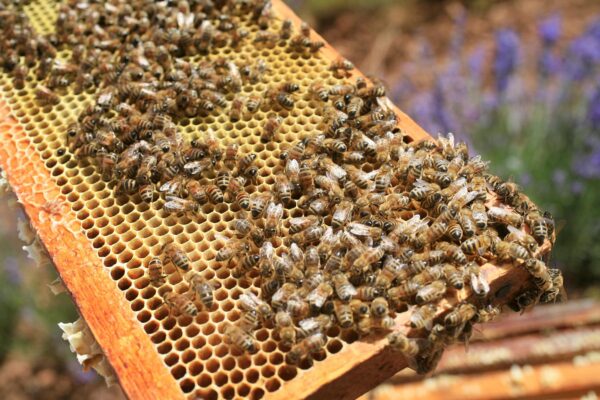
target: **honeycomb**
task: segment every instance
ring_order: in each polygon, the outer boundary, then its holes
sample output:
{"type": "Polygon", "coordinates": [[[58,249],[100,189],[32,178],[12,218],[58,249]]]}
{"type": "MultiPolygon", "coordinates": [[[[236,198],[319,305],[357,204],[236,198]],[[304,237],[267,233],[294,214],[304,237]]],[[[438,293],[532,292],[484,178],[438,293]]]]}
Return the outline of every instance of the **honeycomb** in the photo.
{"type": "MultiPolygon", "coordinates": [[[[234,279],[229,268],[222,268],[213,262],[216,254],[225,244],[216,233],[228,233],[236,214],[228,204],[205,204],[195,218],[168,214],[162,208],[164,201],[160,199],[150,204],[144,203],[139,196],[115,196],[113,186],[103,179],[95,166],[69,152],[64,133],[86,107],[92,103],[93,89],[76,95],[70,87],[55,106],[41,106],[35,99],[36,81],[31,71],[22,90],[14,89],[12,78],[0,73],[1,95],[44,163],[65,201],[81,223],[81,233],[87,237],[106,270],[122,293],[183,393],[190,398],[223,398],[248,397],[257,399],[279,390],[303,371],[313,367],[312,362],[303,362],[296,366],[287,363],[276,332],[269,323],[254,333],[260,349],[256,354],[247,354],[224,342],[224,324],[238,320],[242,314],[236,300],[246,289],[258,291],[253,279],[234,279]],[[153,256],[160,256],[161,245],[173,239],[186,253],[195,269],[220,287],[214,291],[215,305],[210,311],[203,309],[195,318],[170,313],[157,289],[151,285],[144,267],[153,256]]],[[[237,143],[241,154],[255,153],[257,157],[255,164],[259,167],[256,184],[245,188],[249,194],[270,190],[276,176],[284,172],[279,155],[299,140],[320,133],[321,107],[307,90],[312,83],[319,79],[329,86],[340,82],[329,69],[331,58],[325,53],[306,55],[291,53],[282,45],[258,47],[250,41],[244,41],[236,51],[227,47],[213,48],[207,58],[214,60],[224,57],[240,65],[252,65],[259,59],[265,60],[270,71],[259,84],[243,86],[243,94],[261,97],[268,87],[290,81],[300,84],[293,110],[281,110],[278,114],[283,118],[281,128],[268,144],[261,143],[260,136],[271,109],[265,104],[256,113],[246,114],[237,122],[231,122],[227,114],[214,111],[206,116],[178,121],[179,130],[188,141],[212,128],[223,146],[237,143]]],[[[43,0],[29,3],[23,9],[37,33],[51,33],[56,19],[56,2],[43,0]]],[[[359,339],[357,332],[334,327],[327,332],[328,339],[324,350],[313,357],[317,364],[359,339]]],[[[169,263],[166,267],[167,288],[180,293],[188,287],[173,266],[169,263]]],[[[259,29],[243,17],[238,25],[247,29],[252,37],[259,29]]],[[[283,219],[303,215],[300,209],[285,209],[283,219]]],[[[69,51],[62,51],[57,58],[65,60],[69,58],[69,51]]],[[[277,30],[281,22],[276,20],[270,29],[277,30]]],[[[276,237],[274,244],[276,248],[282,243],[276,237]]]]}
{"type": "MultiPolygon", "coordinates": [[[[78,161],[70,152],[59,157],[58,150],[67,147],[64,131],[92,100],[93,91],[75,95],[70,87],[58,105],[41,107],[35,99],[36,80],[30,72],[23,90],[14,89],[10,76],[0,73],[1,95],[39,154],[68,204],[81,222],[82,233],[88,238],[108,273],[130,304],[132,309],[183,392],[191,398],[223,398],[246,397],[258,399],[281,388],[283,383],[296,377],[299,369],[311,368],[310,364],[303,363],[297,367],[285,363],[285,354],[278,346],[278,339],[273,328],[264,327],[255,333],[261,350],[254,355],[246,354],[223,342],[223,322],[239,320],[240,312],[236,300],[243,291],[251,287],[252,281],[232,279],[228,268],[210,269],[210,262],[224,243],[215,239],[215,232],[227,231],[235,215],[226,204],[204,205],[198,218],[178,217],[164,213],[161,200],[146,205],[139,197],[113,197],[113,191],[91,163],[78,161]],[[173,237],[186,252],[193,266],[222,286],[214,292],[216,306],[210,313],[203,309],[196,318],[170,315],[157,291],[150,283],[144,268],[150,257],[160,254],[160,244],[167,237],[173,237]]],[[[282,125],[273,141],[265,145],[260,142],[261,131],[269,111],[267,106],[233,124],[226,114],[213,113],[207,117],[181,121],[180,128],[187,140],[211,127],[224,145],[238,142],[240,153],[257,153],[258,181],[256,187],[247,187],[248,192],[267,190],[282,169],[278,154],[299,139],[318,132],[317,127],[320,122],[320,108],[307,91],[311,82],[319,79],[332,86],[339,82],[329,70],[330,60],[325,57],[291,54],[281,47],[258,49],[250,42],[241,45],[238,52],[228,48],[214,49],[209,58],[228,57],[239,65],[250,63],[259,58],[265,59],[271,71],[261,84],[244,87],[244,94],[261,96],[269,85],[293,80],[302,86],[293,111],[281,111],[282,125]]],[[[34,28],[41,33],[51,32],[56,18],[56,3],[52,1],[34,1],[23,8],[34,28]]],[[[335,328],[328,332],[329,339],[323,353],[316,356],[316,360],[323,360],[359,338],[354,331],[341,332],[335,328]]],[[[177,291],[182,279],[169,264],[166,268],[167,284],[177,291]]],[[[252,36],[259,28],[242,21],[252,36]]],[[[58,58],[67,59],[69,53],[63,52],[58,58]]],[[[288,210],[292,217],[296,210],[288,210]]]]}

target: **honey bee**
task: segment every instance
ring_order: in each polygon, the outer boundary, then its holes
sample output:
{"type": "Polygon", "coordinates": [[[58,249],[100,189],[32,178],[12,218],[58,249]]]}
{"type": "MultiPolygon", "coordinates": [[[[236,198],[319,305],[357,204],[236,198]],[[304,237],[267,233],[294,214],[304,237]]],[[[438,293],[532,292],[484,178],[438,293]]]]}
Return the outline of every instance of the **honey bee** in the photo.
{"type": "Polygon", "coordinates": [[[529,252],[534,253],[538,249],[538,245],[537,241],[533,237],[522,231],[510,225],[507,226],[509,233],[505,238],[505,241],[509,242],[513,242],[517,243],[527,249],[529,252]]]}
{"type": "Polygon", "coordinates": [[[45,105],[57,105],[60,101],[59,96],[57,95],[47,87],[38,84],[35,90],[35,95],[36,99],[40,104],[45,105]]]}
{"type": "Polygon", "coordinates": [[[463,236],[463,231],[461,226],[458,221],[454,220],[448,226],[447,235],[453,240],[459,243],[463,236]]]}
{"type": "Polygon", "coordinates": [[[265,233],[267,237],[273,236],[277,231],[281,218],[283,215],[283,205],[281,204],[270,203],[266,210],[265,215],[265,233]]]}
{"type": "Polygon", "coordinates": [[[257,157],[257,155],[253,153],[250,153],[239,159],[237,166],[238,174],[246,175],[251,177],[255,176],[258,170],[253,164],[257,157]]]}
{"type": "Polygon", "coordinates": [[[13,70],[12,75],[13,73],[13,85],[15,89],[19,90],[23,89],[25,85],[25,81],[28,74],[29,70],[27,66],[23,64],[18,64],[13,70]]]}
{"type": "MultiPolygon", "coordinates": [[[[461,209],[458,217],[458,221],[463,232],[465,237],[471,237],[477,233],[477,228],[475,224],[474,219],[470,210],[468,209],[461,209]]],[[[487,214],[486,216],[486,222],[487,220],[487,214]]]]}
{"type": "Polygon", "coordinates": [[[119,194],[133,194],[137,191],[138,187],[137,183],[135,179],[123,179],[119,180],[115,188],[116,193],[119,194]]]}
{"type": "Polygon", "coordinates": [[[412,328],[417,329],[421,329],[425,328],[426,330],[431,331],[433,326],[433,321],[435,317],[436,310],[436,306],[433,304],[427,304],[417,308],[411,315],[409,320],[409,324],[412,328]]]}
{"type": "Polygon", "coordinates": [[[339,325],[343,328],[348,328],[352,326],[354,322],[353,313],[351,306],[338,300],[334,301],[334,312],[339,325]]]}
{"type": "Polygon", "coordinates": [[[224,247],[218,250],[215,259],[218,262],[227,261],[231,259],[237,255],[243,254],[249,250],[249,246],[243,240],[233,239],[228,238],[220,233],[215,234],[215,239],[219,240],[225,243],[224,247]]]}
{"type": "Polygon", "coordinates": [[[557,302],[566,301],[566,293],[563,286],[563,277],[561,271],[557,269],[548,269],[548,273],[552,280],[552,288],[542,293],[540,297],[540,301],[544,303],[557,302]]]}
{"type": "Polygon", "coordinates": [[[329,68],[334,74],[338,78],[348,78],[351,76],[351,72],[354,68],[354,64],[347,60],[340,58],[331,63],[329,68]]]}
{"type": "Polygon", "coordinates": [[[263,128],[260,139],[262,143],[267,143],[273,140],[274,137],[280,128],[283,121],[281,117],[277,116],[270,116],[267,120],[263,128]]]}
{"type": "Polygon", "coordinates": [[[193,213],[197,213],[199,210],[199,204],[196,202],[191,200],[183,199],[173,196],[167,196],[166,201],[163,206],[163,210],[167,213],[173,213],[180,214],[189,212],[193,213]]]}
{"type": "Polygon", "coordinates": [[[314,289],[309,293],[307,297],[307,301],[309,302],[310,306],[316,309],[320,309],[328,298],[332,296],[334,291],[333,287],[327,282],[322,282],[314,289]]]}
{"type": "Polygon", "coordinates": [[[333,274],[331,278],[335,291],[337,295],[342,301],[346,302],[350,300],[353,296],[357,294],[356,288],[349,282],[345,274],[341,273],[342,272],[338,272],[333,274]]]}
{"type": "Polygon", "coordinates": [[[484,323],[489,322],[493,320],[499,315],[500,315],[501,311],[499,307],[494,307],[490,305],[489,305],[485,308],[479,309],[474,319],[474,321],[481,323],[484,323]]]}
{"type": "Polygon", "coordinates": [[[462,243],[460,247],[462,251],[466,254],[476,254],[483,255],[493,244],[493,240],[489,233],[485,233],[478,236],[475,236],[466,240],[462,243]]]}
{"type": "Polygon", "coordinates": [[[441,298],[446,292],[447,287],[445,281],[437,280],[423,287],[418,290],[415,297],[417,304],[423,304],[432,302],[441,298]]]}
{"type": "Polygon", "coordinates": [[[249,291],[241,294],[239,299],[240,307],[244,310],[249,312],[254,311],[261,317],[263,321],[267,321],[273,319],[273,311],[267,302],[264,301],[259,298],[253,293],[249,291]]]}
{"type": "Polygon", "coordinates": [[[257,254],[251,254],[249,255],[241,256],[237,265],[232,272],[232,276],[235,278],[240,278],[242,277],[255,266],[257,265],[260,260],[260,256],[257,254]]]}
{"type": "Polygon", "coordinates": [[[325,85],[323,81],[316,81],[311,84],[310,89],[311,94],[318,100],[325,102],[329,101],[329,90],[325,85]]]}
{"type": "Polygon", "coordinates": [[[497,255],[500,260],[508,260],[527,259],[530,255],[527,249],[517,243],[511,242],[501,241],[495,245],[495,250],[497,255]]]}
{"type": "Polygon", "coordinates": [[[188,315],[193,317],[198,314],[198,310],[195,304],[190,300],[188,296],[184,294],[179,294],[171,291],[166,293],[163,297],[164,302],[169,308],[169,310],[175,310],[181,314],[188,315]]]}
{"type": "Polygon", "coordinates": [[[416,339],[410,339],[406,337],[403,333],[397,331],[392,333],[387,336],[388,342],[390,346],[393,350],[401,352],[407,356],[412,357],[416,357],[420,351],[420,347],[416,339]]]}
{"type": "Polygon", "coordinates": [[[461,247],[451,244],[447,242],[437,242],[436,245],[436,249],[441,250],[445,252],[447,257],[452,260],[459,264],[463,265],[467,263],[467,258],[461,247]]]}
{"type": "Polygon", "coordinates": [[[448,228],[448,224],[444,222],[435,221],[432,225],[425,229],[415,237],[413,243],[417,248],[421,248],[428,244],[434,243],[446,233],[448,228]]]}
{"type": "Polygon", "coordinates": [[[315,242],[321,239],[325,231],[323,227],[319,225],[313,225],[297,233],[290,236],[289,239],[290,243],[294,242],[302,246],[315,242]]]}
{"type": "Polygon", "coordinates": [[[191,197],[200,205],[206,204],[209,201],[205,186],[200,184],[197,180],[190,180],[186,182],[185,187],[191,197]]]}
{"type": "Polygon", "coordinates": [[[225,337],[232,343],[241,349],[247,352],[251,353],[255,353],[258,349],[258,344],[251,334],[245,331],[241,328],[233,324],[226,322],[224,332],[225,337]]]}
{"type": "Polygon", "coordinates": [[[294,296],[289,299],[288,298],[287,309],[294,318],[301,318],[305,317],[309,314],[310,310],[309,304],[298,296],[294,296]]]}
{"type": "Polygon", "coordinates": [[[229,117],[232,122],[236,122],[240,120],[242,117],[242,112],[244,104],[246,100],[243,96],[237,95],[236,95],[232,101],[229,113],[229,117]]]}
{"type": "Polygon", "coordinates": [[[258,218],[262,215],[271,199],[271,193],[255,193],[250,200],[250,204],[251,214],[254,219],[258,218]]]}
{"type": "Polygon", "coordinates": [[[418,285],[425,285],[431,282],[441,279],[444,275],[443,267],[440,265],[436,265],[425,269],[421,272],[410,279],[418,285]]]}
{"type": "Polygon", "coordinates": [[[515,212],[510,211],[510,210],[498,207],[489,207],[488,214],[489,218],[495,221],[510,225],[517,227],[517,228],[521,226],[523,218],[519,214],[515,212]]]}
{"type": "Polygon", "coordinates": [[[333,228],[337,229],[343,227],[351,216],[353,207],[353,204],[349,201],[345,200],[347,201],[343,201],[337,205],[334,210],[331,223],[333,228]]]}
{"type": "Polygon", "coordinates": [[[528,272],[534,277],[534,281],[536,285],[541,291],[545,292],[551,289],[553,285],[553,283],[547,268],[543,261],[532,258],[526,261],[524,265],[528,272]]]}
{"type": "Polygon", "coordinates": [[[290,298],[296,294],[297,288],[293,283],[287,282],[279,287],[273,295],[271,299],[271,305],[273,309],[277,311],[284,310],[287,308],[287,303],[290,298]]]}
{"type": "Polygon", "coordinates": [[[320,333],[316,333],[302,340],[301,342],[294,345],[288,353],[288,359],[291,364],[297,364],[304,358],[310,355],[311,353],[315,353],[319,351],[324,347],[326,343],[326,339],[324,335],[320,333]]]}
{"type": "Polygon", "coordinates": [[[279,337],[280,335],[282,345],[289,347],[293,345],[296,341],[296,330],[293,324],[293,321],[289,313],[285,311],[278,311],[275,316],[275,325],[279,330],[279,337]]]}
{"type": "Polygon", "coordinates": [[[464,269],[464,273],[467,279],[470,284],[472,289],[477,295],[482,297],[487,295],[490,291],[490,287],[488,282],[485,277],[482,273],[478,265],[474,262],[469,262],[464,269]]]}
{"type": "Polygon", "coordinates": [[[548,225],[545,218],[542,217],[538,211],[532,211],[527,214],[526,219],[531,229],[533,236],[538,243],[542,244],[545,239],[549,237],[549,230],[548,225]]]}
{"type": "Polygon", "coordinates": [[[388,302],[385,297],[377,297],[372,301],[371,306],[371,315],[372,315],[377,318],[382,318],[389,313],[389,307],[388,302]]]}
{"type": "Polygon", "coordinates": [[[278,104],[282,107],[286,109],[292,109],[295,104],[293,97],[287,92],[276,88],[274,89],[272,88],[267,91],[266,97],[270,99],[272,105],[278,104]]]}
{"type": "Polygon", "coordinates": [[[292,34],[292,21],[288,19],[287,19],[283,21],[279,32],[279,36],[281,40],[287,40],[291,38],[292,34]]]}
{"type": "Polygon", "coordinates": [[[237,163],[239,145],[235,143],[228,145],[225,150],[223,159],[223,163],[226,169],[233,170],[237,163]]]}
{"type": "Polygon", "coordinates": [[[214,204],[218,204],[224,202],[224,195],[220,188],[219,187],[213,184],[209,184],[204,187],[204,191],[205,190],[209,200],[214,204]]]}
{"type": "Polygon", "coordinates": [[[148,276],[152,285],[155,287],[160,287],[165,284],[166,280],[166,276],[163,272],[163,263],[160,257],[152,257],[147,264],[148,276]]]}
{"type": "Polygon", "coordinates": [[[190,270],[185,277],[189,283],[191,288],[194,292],[197,297],[208,310],[212,309],[214,303],[214,299],[213,292],[215,288],[214,284],[204,279],[200,273],[192,270],[190,270]]]}
{"type": "Polygon", "coordinates": [[[454,327],[459,325],[464,324],[473,319],[476,315],[478,310],[475,306],[469,303],[462,303],[457,306],[450,312],[445,316],[444,321],[446,328],[454,327]]]}
{"type": "Polygon", "coordinates": [[[443,271],[446,281],[453,287],[458,290],[462,289],[464,285],[464,280],[462,272],[457,269],[454,265],[447,263],[443,264],[443,271]]]}

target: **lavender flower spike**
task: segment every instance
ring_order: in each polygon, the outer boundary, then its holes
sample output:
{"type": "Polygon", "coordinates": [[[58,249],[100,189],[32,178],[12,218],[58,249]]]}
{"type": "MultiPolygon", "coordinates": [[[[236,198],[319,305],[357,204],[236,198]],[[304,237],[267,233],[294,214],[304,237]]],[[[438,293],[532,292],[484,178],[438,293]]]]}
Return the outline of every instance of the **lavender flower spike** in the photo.
{"type": "Polygon", "coordinates": [[[510,29],[503,29],[496,32],[496,50],[494,64],[493,68],[496,80],[496,88],[499,93],[504,93],[508,85],[509,81],[517,66],[519,55],[519,39],[516,33],[510,29]]]}
{"type": "Polygon", "coordinates": [[[542,41],[545,46],[553,46],[559,38],[561,31],[561,18],[558,14],[554,14],[541,22],[538,27],[538,33],[542,41]]]}

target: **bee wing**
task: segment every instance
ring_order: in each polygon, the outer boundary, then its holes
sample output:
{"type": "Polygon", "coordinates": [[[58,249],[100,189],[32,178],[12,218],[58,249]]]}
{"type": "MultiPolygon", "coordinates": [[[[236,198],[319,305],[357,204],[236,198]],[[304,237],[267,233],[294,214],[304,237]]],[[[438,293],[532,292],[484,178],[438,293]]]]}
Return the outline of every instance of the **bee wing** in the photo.
{"type": "Polygon", "coordinates": [[[295,217],[291,218],[288,220],[291,226],[292,225],[300,225],[313,219],[307,216],[302,216],[304,217],[295,217]]]}
{"type": "Polygon", "coordinates": [[[356,222],[351,222],[348,226],[348,231],[353,234],[357,236],[364,236],[362,237],[370,236],[370,227],[366,225],[356,222]]]}
{"type": "Polygon", "coordinates": [[[249,292],[245,293],[242,293],[239,298],[239,302],[241,307],[246,311],[250,311],[254,309],[258,306],[258,304],[256,300],[258,300],[253,293],[249,292]]]}
{"type": "Polygon", "coordinates": [[[511,225],[507,225],[508,232],[513,234],[517,237],[521,239],[525,237],[526,234],[522,231],[511,225]]]}
{"type": "Polygon", "coordinates": [[[317,308],[319,308],[325,303],[326,299],[327,298],[320,293],[319,292],[318,288],[315,288],[307,295],[306,300],[310,303],[314,304],[317,308]]]}
{"type": "Polygon", "coordinates": [[[312,317],[310,318],[304,319],[299,322],[299,326],[304,330],[309,332],[312,331],[316,330],[319,326],[319,324],[316,318],[312,317]]]}
{"type": "Polygon", "coordinates": [[[265,259],[271,261],[273,257],[274,251],[273,244],[269,241],[265,241],[267,242],[264,242],[259,251],[259,256],[260,254],[261,259],[265,259]]]}
{"type": "Polygon", "coordinates": [[[288,159],[287,164],[286,162],[285,172],[288,177],[298,175],[300,170],[299,162],[295,159],[288,159]]]}
{"type": "Polygon", "coordinates": [[[193,162],[189,162],[184,165],[184,171],[188,174],[194,176],[192,175],[197,175],[201,173],[204,168],[202,162],[200,161],[191,161],[193,162]]]}
{"type": "Polygon", "coordinates": [[[326,176],[335,181],[339,181],[342,180],[346,177],[347,173],[345,169],[336,164],[333,164],[333,163],[328,165],[328,169],[326,173],[326,176]]]}
{"type": "Polygon", "coordinates": [[[215,232],[214,236],[215,238],[215,240],[219,240],[227,243],[228,242],[231,240],[230,238],[226,236],[219,232],[215,232]]]}
{"type": "Polygon", "coordinates": [[[170,195],[166,195],[164,199],[168,202],[174,203],[178,203],[182,205],[187,201],[176,196],[170,195]]]}

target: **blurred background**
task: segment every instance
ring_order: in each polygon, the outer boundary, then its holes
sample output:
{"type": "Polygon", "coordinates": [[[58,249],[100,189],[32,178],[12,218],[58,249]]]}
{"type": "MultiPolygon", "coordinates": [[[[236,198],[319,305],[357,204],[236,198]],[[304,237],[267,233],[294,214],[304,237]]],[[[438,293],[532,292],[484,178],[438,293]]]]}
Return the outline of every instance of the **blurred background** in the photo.
{"type": "MultiPolygon", "coordinates": [[[[570,299],[600,298],[600,135],[600,3],[596,0],[503,0],[424,1],[412,0],[287,0],[289,4],[344,56],[354,62],[363,72],[383,79],[394,102],[433,135],[449,132],[470,144],[472,151],[491,161],[491,171],[518,184],[543,209],[550,211],[556,219],[559,232],[551,264],[563,271],[570,299]]],[[[67,296],[54,297],[46,287],[57,275],[51,268],[38,268],[26,257],[16,233],[15,211],[8,209],[4,197],[0,204],[0,399],[122,399],[119,388],[108,389],[93,372],[84,374],[62,338],[56,323],[73,321],[78,317],[67,296]]]]}

